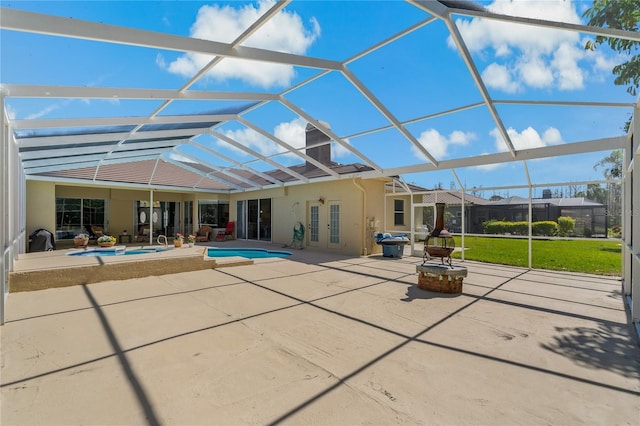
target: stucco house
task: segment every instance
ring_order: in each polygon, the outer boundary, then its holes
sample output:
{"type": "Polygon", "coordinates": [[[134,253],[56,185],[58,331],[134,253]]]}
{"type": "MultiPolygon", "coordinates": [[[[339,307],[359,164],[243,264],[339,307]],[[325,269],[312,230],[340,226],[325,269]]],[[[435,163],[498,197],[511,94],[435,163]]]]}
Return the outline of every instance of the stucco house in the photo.
{"type": "MultiPolygon", "coordinates": [[[[332,161],[330,138],[312,125],[308,125],[306,130],[306,163],[289,167],[287,173],[278,169],[267,172],[261,177],[244,173],[245,179],[273,180],[280,183],[272,188],[232,193],[220,189],[215,180],[209,179],[208,184],[200,174],[188,169],[195,165],[159,160],[148,160],[42,173],[26,181],[26,226],[28,233],[41,228],[51,230],[59,241],[70,240],[88,225],[101,226],[108,233],[127,242],[131,240],[125,234],[136,236],[143,231],[153,244],[157,235],[173,236],[179,232],[184,234],[195,233],[201,225],[211,226],[216,231],[225,227],[228,221],[235,221],[235,238],[264,241],[285,245],[291,243],[294,227],[298,221],[306,227],[304,245],[354,255],[369,254],[381,251],[372,237],[376,232],[394,228],[394,215],[387,215],[388,220],[385,224],[385,211],[392,211],[398,199],[406,199],[405,193],[394,197],[384,197],[392,178],[362,178],[362,173],[372,169],[362,164],[340,164],[332,161]],[[309,180],[308,184],[286,186],[287,182],[301,178],[309,180]],[[153,182],[141,182],[150,169],[154,169],[153,182]],[[340,179],[321,179],[336,174],[340,179]],[[193,190],[184,189],[191,185],[193,190]]],[[[243,183],[233,175],[243,176],[243,170],[234,170],[225,175],[225,180],[243,183]]],[[[210,176],[215,170],[198,165],[204,174],[210,176]]],[[[398,231],[407,231],[409,226],[401,226],[398,231]]]]}

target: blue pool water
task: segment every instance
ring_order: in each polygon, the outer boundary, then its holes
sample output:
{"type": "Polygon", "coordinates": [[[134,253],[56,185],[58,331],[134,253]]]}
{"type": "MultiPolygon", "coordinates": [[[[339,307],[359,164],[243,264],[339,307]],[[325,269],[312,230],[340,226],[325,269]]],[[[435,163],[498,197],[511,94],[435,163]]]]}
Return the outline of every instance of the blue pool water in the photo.
{"type": "Polygon", "coordinates": [[[146,247],[148,248],[133,249],[107,248],[108,249],[100,248],[95,248],[67,253],[67,255],[74,256],[111,256],[132,255],[136,255],[160,252],[171,250],[171,248],[159,247],[146,247]]]}
{"type": "Polygon", "coordinates": [[[269,250],[257,248],[209,248],[206,254],[210,257],[224,257],[237,256],[254,259],[257,258],[281,258],[289,256],[292,254],[291,252],[274,250],[269,250]]]}

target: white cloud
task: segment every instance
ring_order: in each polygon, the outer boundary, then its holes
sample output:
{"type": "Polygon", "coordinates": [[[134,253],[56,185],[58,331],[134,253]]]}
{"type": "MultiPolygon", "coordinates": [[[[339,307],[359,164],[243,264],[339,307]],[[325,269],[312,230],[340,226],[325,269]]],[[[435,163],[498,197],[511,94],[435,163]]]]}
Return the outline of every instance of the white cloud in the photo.
{"type": "MultiPolygon", "coordinates": [[[[453,145],[462,146],[466,146],[471,141],[476,139],[476,134],[469,132],[453,131],[448,137],[439,133],[436,129],[429,129],[422,132],[418,138],[419,143],[436,159],[441,159],[447,156],[449,147],[453,145]]],[[[425,159],[425,158],[421,151],[416,147],[412,145],[411,149],[414,155],[420,159],[425,159]]]]}
{"type": "Polygon", "coordinates": [[[472,140],[476,139],[476,135],[472,133],[457,130],[452,132],[449,136],[449,140],[450,144],[457,145],[466,146],[472,140]]]}
{"type": "MultiPolygon", "coordinates": [[[[300,117],[289,122],[284,122],[277,125],[274,130],[274,135],[292,146],[299,149],[303,149],[306,144],[306,126],[308,122],[300,117]]],[[[335,142],[331,142],[331,154],[332,160],[343,158],[351,154],[351,152],[341,144],[335,142]]],[[[344,141],[349,144],[349,139],[344,141]]]]}
{"type": "MultiPolygon", "coordinates": [[[[352,153],[352,152],[341,144],[340,144],[336,142],[332,142],[331,146],[332,158],[333,160],[346,157],[353,154],[352,153]]],[[[349,139],[343,139],[347,144],[351,145],[349,139]]]]}
{"type": "Polygon", "coordinates": [[[555,128],[551,127],[544,131],[542,139],[548,145],[556,145],[564,143],[564,142],[561,135],[559,130],[555,128]]]}
{"type": "Polygon", "coordinates": [[[274,136],[275,136],[295,148],[300,149],[304,147],[306,142],[305,141],[306,135],[305,130],[307,121],[301,118],[297,118],[289,122],[282,122],[277,125],[274,130],[274,136]]]}
{"type": "Polygon", "coordinates": [[[171,151],[165,154],[167,158],[172,160],[186,163],[190,163],[195,164],[196,162],[190,159],[185,157],[179,153],[175,151],[171,151]]]}
{"type": "Polygon", "coordinates": [[[482,73],[482,79],[484,80],[488,87],[498,88],[508,93],[513,93],[517,92],[519,88],[518,84],[512,79],[512,75],[506,66],[500,65],[496,63],[491,63],[482,73]]]}
{"type": "Polygon", "coordinates": [[[156,65],[161,68],[163,69],[167,68],[166,62],[163,56],[159,53],[156,57],[156,65]]]}
{"type": "MultiPolygon", "coordinates": [[[[539,89],[552,87],[562,90],[574,90],[583,88],[585,78],[593,67],[594,63],[603,61],[601,57],[587,54],[584,50],[584,42],[577,33],[482,19],[456,20],[461,33],[471,52],[483,55],[493,51],[496,60],[481,71],[483,79],[488,87],[511,93],[523,90],[527,87],[539,89]],[[582,69],[580,64],[586,61],[591,63],[582,69]]],[[[543,19],[552,21],[579,24],[581,21],[574,2],[563,0],[531,0],[527,1],[511,0],[496,0],[486,8],[495,13],[513,16],[543,19]]],[[[450,47],[454,44],[449,39],[450,47]]],[[[599,64],[596,70],[601,69],[599,64]]]]}
{"type": "MultiPolygon", "coordinates": [[[[603,54],[602,50],[597,49],[593,50],[589,50],[585,51],[585,55],[589,57],[593,64],[595,68],[599,71],[606,71],[608,74],[614,66],[628,59],[627,57],[608,57],[603,54]]],[[[584,39],[582,44],[586,43],[586,39],[584,39]]]]}
{"type": "MultiPolygon", "coordinates": [[[[585,77],[598,82],[604,81],[611,74],[611,70],[617,65],[629,59],[627,55],[621,54],[609,55],[605,54],[606,49],[597,48],[594,50],[585,50],[584,53],[585,57],[591,65],[590,70],[583,70],[585,77]]],[[[583,38],[580,44],[584,46],[589,38],[583,38]]]]}
{"type": "Polygon", "coordinates": [[[522,61],[518,65],[518,72],[522,77],[526,85],[536,88],[542,88],[547,87],[553,83],[553,74],[550,68],[547,67],[543,60],[539,57],[534,57],[532,58],[528,58],[522,61]]]}
{"type": "Polygon", "coordinates": [[[583,70],[579,67],[578,62],[584,55],[584,49],[579,49],[574,45],[563,43],[554,53],[551,63],[552,67],[557,74],[558,86],[561,90],[566,90],[581,89],[584,85],[583,70]]]}
{"type": "MultiPolygon", "coordinates": [[[[541,136],[536,130],[530,126],[519,133],[512,128],[506,130],[514,146],[517,150],[542,147],[564,143],[559,130],[552,127],[547,128],[541,136]]],[[[497,152],[507,152],[507,147],[498,129],[494,128],[489,134],[494,138],[495,145],[497,152]]],[[[506,163],[495,163],[473,167],[477,170],[486,172],[493,171],[504,166],[506,163]]],[[[487,155],[486,152],[480,155],[487,155]]]]}
{"type": "MultiPolygon", "coordinates": [[[[256,5],[243,3],[239,7],[215,5],[201,7],[189,35],[194,38],[228,43],[233,41],[247,28],[251,25],[275,3],[271,0],[261,0],[256,5]]],[[[245,46],[303,55],[320,34],[320,27],[317,21],[312,18],[307,29],[298,14],[282,10],[241,44],[245,46]]],[[[295,74],[293,67],[279,64],[261,63],[257,66],[253,61],[226,58],[218,64],[208,73],[208,77],[221,81],[232,79],[239,79],[253,85],[265,88],[288,85],[295,74]]],[[[200,54],[187,53],[166,65],[163,58],[157,58],[156,63],[170,72],[187,77],[191,77],[212,60],[212,56],[200,54]]]]}
{"type": "MultiPolygon", "coordinates": [[[[279,154],[285,152],[285,148],[268,138],[249,128],[243,128],[241,129],[224,131],[225,136],[265,156],[270,156],[279,154]]],[[[278,124],[274,129],[273,134],[274,136],[295,147],[304,146],[305,137],[304,132],[306,121],[298,118],[291,121],[278,124]]],[[[246,152],[227,143],[217,138],[216,142],[218,146],[225,147],[242,154],[247,155],[246,152]]],[[[295,154],[289,154],[298,158],[295,154]]]]}
{"type": "MultiPolygon", "coordinates": [[[[562,137],[559,131],[555,128],[551,127],[545,130],[541,136],[536,130],[530,126],[521,132],[519,132],[512,128],[507,128],[507,133],[512,142],[515,149],[518,150],[543,147],[546,146],[555,145],[563,143],[562,137]]],[[[503,152],[507,151],[507,147],[502,136],[496,127],[489,133],[494,139],[497,152],[503,152]]]]}
{"type": "MultiPolygon", "coordinates": [[[[505,163],[491,163],[493,164],[488,164],[476,166],[473,167],[473,169],[486,172],[494,171],[495,170],[503,167],[507,164],[505,163]]],[[[481,156],[485,155],[489,155],[486,153],[482,153],[481,156]]]]}
{"type": "MultiPolygon", "coordinates": [[[[241,144],[266,156],[272,156],[278,154],[284,154],[277,158],[286,158],[302,162],[302,158],[293,153],[287,153],[285,148],[249,128],[244,128],[223,132],[226,136],[241,144]]],[[[297,118],[287,122],[282,122],[275,126],[273,133],[275,137],[285,142],[295,148],[301,149],[303,154],[306,143],[306,129],[307,121],[301,118],[297,118]]],[[[331,142],[331,149],[332,159],[335,160],[352,154],[350,151],[342,145],[335,142],[331,142]]],[[[227,143],[217,138],[216,143],[219,147],[224,147],[247,156],[246,152],[227,143]]],[[[349,139],[344,141],[349,144],[349,139]]]]}
{"type": "Polygon", "coordinates": [[[33,113],[26,117],[26,119],[38,119],[49,114],[50,113],[59,109],[63,106],[68,104],[71,101],[65,100],[67,101],[62,101],[57,103],[51,104],[47,106],[39,111],[33,113]]]}
{"type": "MultiPolygon", "coordinates": [[[[299,149],[304,149],[306,142],[306,129],[307,121],[301,118],[297,118],[289,122],[284,122],[277,125],[274,130],[274,135],[292,146],[299,149]]],[[[342,145],[336,142],[331,142],[331,155],[333,160],[345,157],[352,153],[342,145]]],[[[349,143],[349,139],[344,141],[349,143]]]]}
{"type": "MultiPolygon", "coordinates": [[[[225,136],[263,155],[268,156],[276,154],[280,152],[277,145],[267,138],[249,128],[243,128],[241,129],[224,131],[225,136]]],[[[227,143],[221,140],[217,140],[217,144],[228,148],[239,153],[246,155],[248,155],[246,152],[227,143]]]]}

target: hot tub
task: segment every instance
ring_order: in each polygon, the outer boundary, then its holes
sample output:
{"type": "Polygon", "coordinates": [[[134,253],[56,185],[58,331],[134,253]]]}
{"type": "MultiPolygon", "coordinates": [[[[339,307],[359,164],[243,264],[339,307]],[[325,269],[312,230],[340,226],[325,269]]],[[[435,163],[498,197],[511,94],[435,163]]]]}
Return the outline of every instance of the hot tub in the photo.
{"type": "Polygon", "coordinates": [[[109,256],[132,255],[136,255],[154,253],[166,251],[173,249],[170,247],[142,247],[138,249],[128,249],[124,246],[116,246],[112,247],[108,247],[104,248],[100,247],[71,251],[66,255],[73,256],[109,256]]]}

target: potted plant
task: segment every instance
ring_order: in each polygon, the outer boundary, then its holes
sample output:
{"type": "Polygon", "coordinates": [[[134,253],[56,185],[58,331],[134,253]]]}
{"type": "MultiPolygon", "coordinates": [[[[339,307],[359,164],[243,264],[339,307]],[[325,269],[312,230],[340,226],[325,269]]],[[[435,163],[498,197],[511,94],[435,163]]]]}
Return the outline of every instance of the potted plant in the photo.
{"type": "Polygon", "coordinates": [[[177,233],[175,237],[174,238],[174,247],[179,248],[177,247],[182,247],[184,237],[181,233],[177,233]]]}
{"type": "Polygon", "coordinates": [[[195,236],[190,234],[187,238],[188,243],[189,247],[193,247],[195,243],[196,239],[196,237],[195,236]]]}
{"type": "Polygon", "coordinates": [[[89,239],[89,235],[84,233],[80,233],[74,236],[74,248],[86,248],[88,245],[89,239]]]}
{"type": "Polygon", "coordinates": [[[116,238],[112,236],[106,235],[100,236],[97,240],[98,245],[102,247],[110,247],[114,246],[116,242],[116,238]]]}

